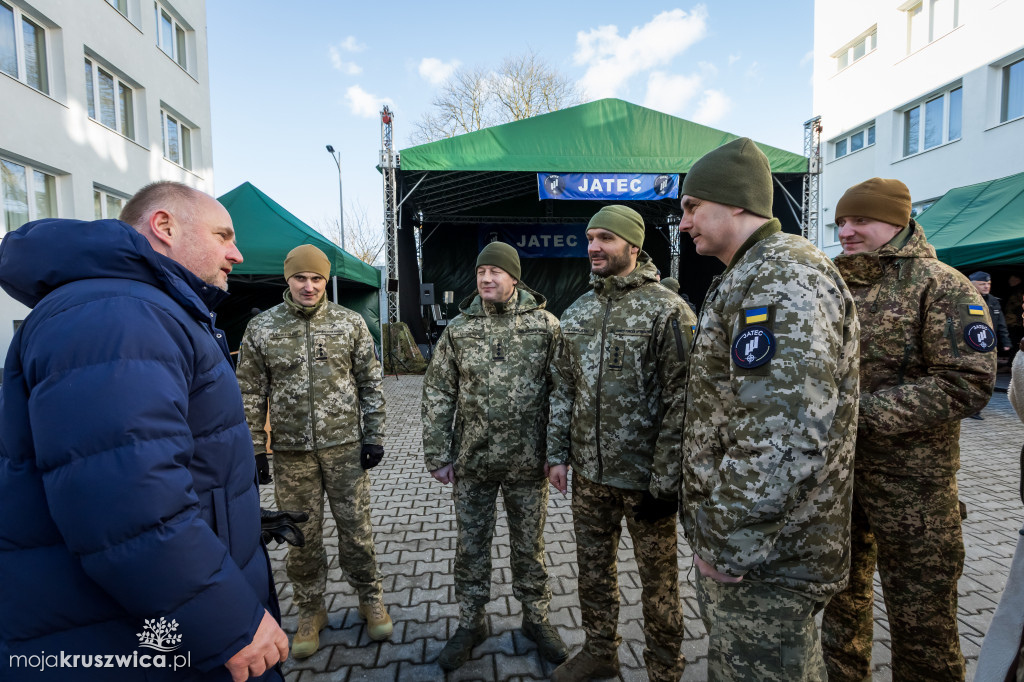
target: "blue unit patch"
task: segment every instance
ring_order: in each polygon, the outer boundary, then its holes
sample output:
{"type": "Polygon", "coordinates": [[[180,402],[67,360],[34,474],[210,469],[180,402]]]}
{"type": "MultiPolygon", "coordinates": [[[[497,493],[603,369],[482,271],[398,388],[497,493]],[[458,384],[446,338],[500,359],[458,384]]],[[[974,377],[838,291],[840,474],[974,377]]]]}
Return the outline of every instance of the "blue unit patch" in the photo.
{"type": "Polygon", "coordinates": [[[736,366],[745,369],[752,369],[762,366],[770,361],[776,349],[776,342],[771,331],[764,326],[754,325],[743,329],[734,340],[732,347],[732,357],[736,366]]]}
{"type": "Polygon", "coordinates": [[[967,326],[964,331],[964,338],[968,346],[972,349],[978,352],[990,352],[996,350],[996,337],[991,327],[983,322],[975,322],[967,326]]]}

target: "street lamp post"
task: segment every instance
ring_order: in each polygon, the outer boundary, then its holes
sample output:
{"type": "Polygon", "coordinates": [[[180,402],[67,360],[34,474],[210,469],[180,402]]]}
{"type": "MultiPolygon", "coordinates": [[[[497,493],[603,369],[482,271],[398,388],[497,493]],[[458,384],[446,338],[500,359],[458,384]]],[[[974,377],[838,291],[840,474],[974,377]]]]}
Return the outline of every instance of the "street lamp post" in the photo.
{"type": "Polygon", "coordinates": [[[332,156],[338,168],[339,186],[339,223],[341,246],[342,250],[345,250],[344,211],[343,204],[342,177],[340,158],[340,151],[336,151],[332,145],[326,145],[326,149],[332,156]]]}

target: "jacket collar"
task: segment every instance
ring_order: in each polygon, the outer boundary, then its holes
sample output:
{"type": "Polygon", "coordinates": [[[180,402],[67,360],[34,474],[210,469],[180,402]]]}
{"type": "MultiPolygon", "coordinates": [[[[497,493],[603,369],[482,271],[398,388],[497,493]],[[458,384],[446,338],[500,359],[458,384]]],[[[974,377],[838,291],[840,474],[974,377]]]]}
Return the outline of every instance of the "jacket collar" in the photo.
{"type": "Polygon", "coordinates": [[[778,219],[772,218],[759,227],[744,243],[734,255],[726,270],[727,272],[732,269],[751,248],[760,241],[774,234],[781,232],[781,224],[778,219]]]}
{"type": "Polygon", "coordinates": [[[595,275],[591,275],[591,285],[596,295],[603,298],[618,299],[630,291],[651,282],[657,283],[657,270],[650,256],[645,252],[641,250],[638,256],[636,267],[628,274],[624,276],[614,276],[602,277],[595,275]]]}

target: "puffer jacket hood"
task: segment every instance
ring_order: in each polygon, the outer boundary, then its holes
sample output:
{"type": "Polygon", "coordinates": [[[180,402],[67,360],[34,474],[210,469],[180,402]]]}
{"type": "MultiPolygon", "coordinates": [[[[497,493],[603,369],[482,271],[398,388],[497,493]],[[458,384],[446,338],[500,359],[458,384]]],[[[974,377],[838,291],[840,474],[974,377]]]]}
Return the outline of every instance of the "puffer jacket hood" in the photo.
{"type": "Polygon", "coordinates": [[[201,318],[205,316],[204,308],[211,309],[227,297],[226,292],[205,283],[180,264],[156,252],[145,238],[129,225],[117,220],[84,221],[57,219],[46,219],[28,223],[6,236],[0,244],[0,287],[14,299],[31,308],[55,289],[75,281],[104,277],[135,280],[165,289],[178,303],[201,318]]]}

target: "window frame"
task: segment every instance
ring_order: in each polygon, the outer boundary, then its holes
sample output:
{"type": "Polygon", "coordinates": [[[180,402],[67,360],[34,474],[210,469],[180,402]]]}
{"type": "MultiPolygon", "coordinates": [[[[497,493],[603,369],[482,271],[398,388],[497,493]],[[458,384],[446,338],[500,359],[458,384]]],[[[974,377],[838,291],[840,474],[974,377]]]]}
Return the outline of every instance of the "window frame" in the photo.
{"type": "Polygon", "coordinates": [[[158,49],[187,72],[189,68],[188,52],[189,34],[191,30],[180,21],[174,12],[161,2],[154,1],[155,17],[156,41],[158,49]],[[170,22],[171,30],[170,45],[165,47],[162,26],[161,18],[165,18],[170,22]]]}
{"type": "Polygon", "coordinates": [[[963,133],[963,82],[956,82],[934,92],[896,110],[899,117],[901,136],[901,158],[908,158],[962,139],[963,133]],[[926,147],[929,118],[935,115],[929,113],[928,105],[942,98],[942,137],[938,142],[926,147]],[[959,92],[958,98],[959,110],[957,114],[958,129],[956,137],[951,136],[952,117],[951,117],[953,94],[959,92]],[[913,150],[909,149],[910,118],[913,111],[917,111],[917,140],[913,150]]]}
{"type": "Polygon", "coordinates": [[[92,78],[86,84],[86,113],[91,120],[135,142],[135,87],[116,74],[116,70],[110,68],[87,54],[84,58],[87,72],[92,78]],[[107,124],[99,113],[99,100],[97,96],[100,91],[100,71],[111,78],[113,86],[115,123],[113,127],[107,124]],[[123,88],[128,92],[127,125],[125,120],[126,114],[122,110],[121,92],[123,88]]]}
{"type": "Polygon", "coordinates": [[[41,169],[33,164],[7,157],[0,157],[0,167],[6,164],[10,164],[19,167],[24,171],[27,220],[17,225],[12,226],[8,225],[7,208],[8,197],[6,196],[5,183],[0,179],[0,205],[3,216],[4,230],[1,234],[5,234],[15,230],[22,224],[43,218],[60,218],[60,211],[58,198],[57,175],[41,169]],[[52,192],[49,199],[52,215],[40,215],[36,199],[38,190],[35,185],[38,180],[37,175],[44,175],[44,183],[48,180],[49,188],[52,192]]]}
{"type": "Polygon", "coordinates": [[[128,0],[106,0],[107,3],[122,15],[126,18],[128,18],[128,0]]]}
{"type": "Polygon", "coordinates": [[[1020,109],[1013,116],[1009,110],[1009,96],[1011,69],[1016,68],[1020,79],[1017,86],[1021,91],[1021,98],[1024,99],[1024,55],[1013,62],[1003,65],[1000,69],[999,88],[1000,86],[1000,99],[999,124],[1016,120],[1024,116],[1024,102],[1020,105],[1020,109]]]}
{"type": "Polygon", "coordinates": [[[126,202],[130,198],[119,192],[115,192],[94,184],[93,186],[94,208],[95,219],[117,219],[126,202]],[[110,201],[115,198],[119,203],[117,215],[109,215],[110,201]],[[97,214],[96,208],[101,209],[97,214]]]}
{"type": "Polygon", "coordinates": [[[51,92],[50,63],[50,38],[48,34],[49,30],[45,24],[26,12],[22,8],[5,0],[0,0],[0,6],[10,10],[13,18],[15,61],[15,67],[16,73],[12,74],[4,70],[0,72],[45,95],[50,96],[51,92]],[[37,49],[37,54],[41,55],[41,67],[39,77],[40,87],[29,81],[24,29],[26,23],[34,27],[42,39],[42,47],[41,51],[37,49]]]}
{"type": "Polygon", "coordinates": [[[187,170],[192,172],[192,139],[195,129],[183,120],[181,116],[170,112],[162,107],[160,111],[160,121],[162,149],[164,159],[187,170]],[[178,132],[177,139],[179,158],[175,159],[170,156],[170,142],[169,127],[172,121],[178,132]]]}
{"type": "Polygon", "coordinates": [[[955,30],[961,26],[960,7],[960,0],[911,0],[898,8],[906,14],[906,54],[910,55],[916,52],[955,30]],[[938,33],[936,27],[936,13],[935,8],[936,2],[951,2],[952,19],[950,28],[946,29],[939,28],[942,32],[938,33]],[[915,42],[915,21],[920,21],[917,31],[920,35],[915,42]]]}
{"type": "Polygon", "coordinates": [[[876,121],[873,120],[849,131],[838,137],[833,139],[830,143],[833,161],[841,159],[874,146],[877,141],[876,121]],[[852,149],[853,138],[862,133],[864,142],[858,149],[852,149]],[[842,143],[843,154],[838,154],[839,150],[842,143]]]}
{"type": "Polygon", "coordinates": [[[836,60],[836,73],[840,72],[851,66],[855,63],[863,59],[877,50],[877,23],[866,31],[860,34],[841,48],[832,54],[831,57],[836,60]],[[864,45],[864,53],[857,57],[856,54],[857,46],[864,45]]]}

